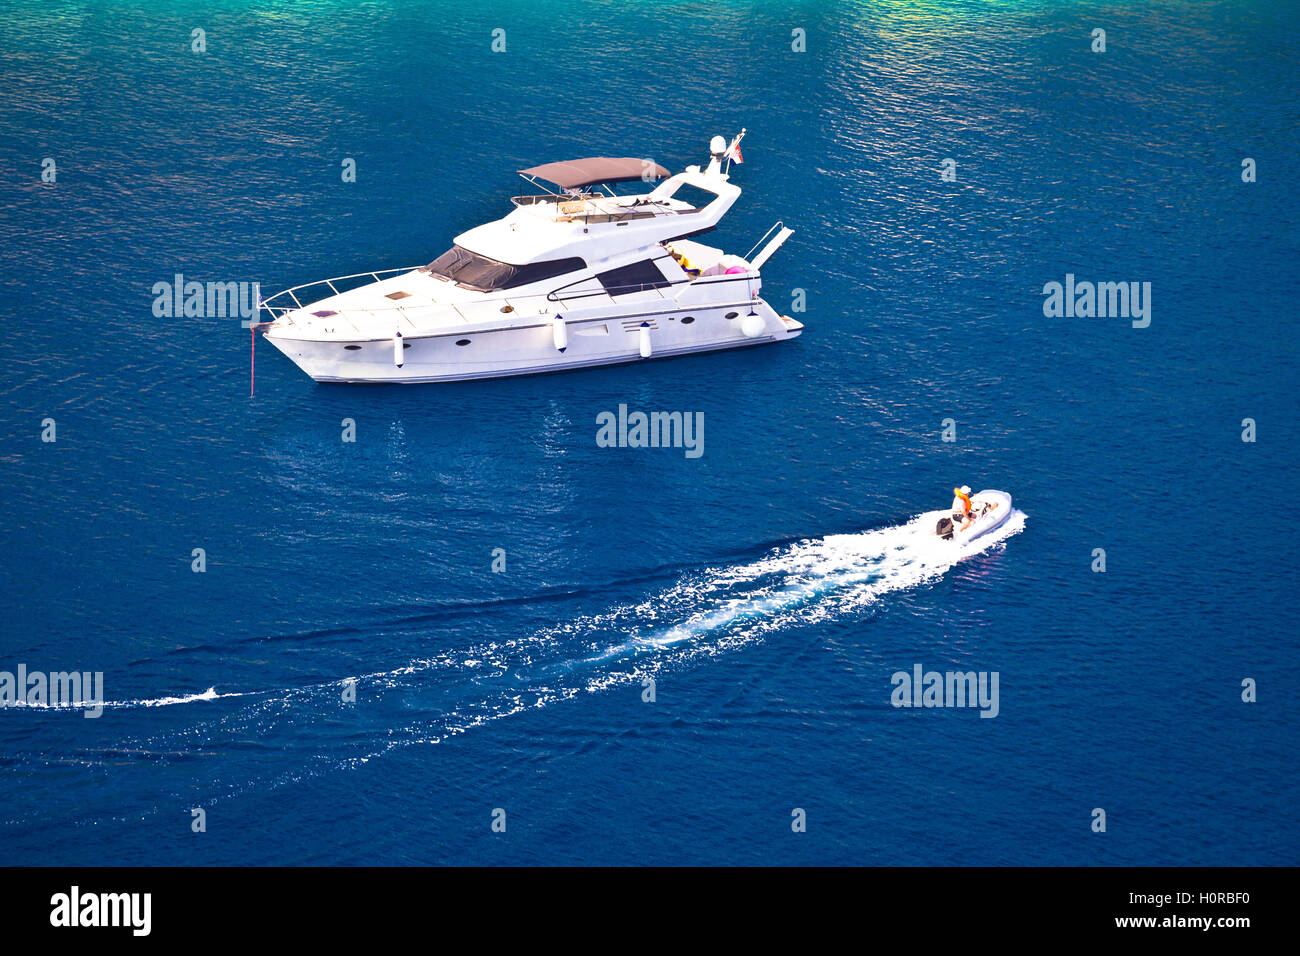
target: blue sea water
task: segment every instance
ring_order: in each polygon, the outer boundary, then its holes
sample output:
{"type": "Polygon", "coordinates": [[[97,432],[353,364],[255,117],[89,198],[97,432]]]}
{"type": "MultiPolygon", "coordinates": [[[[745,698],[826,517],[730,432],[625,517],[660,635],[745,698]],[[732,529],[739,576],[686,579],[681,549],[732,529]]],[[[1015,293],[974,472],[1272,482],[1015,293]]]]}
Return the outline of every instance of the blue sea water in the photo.
{"type": "Polygon", "coordinates": [[[6,364],[0,420],[0,670],[102,670],[109,706],[98,720],[67,710],[0,708],[0,862],[11,864],[1293,864],[1297,861],[1295,503],[1298,20],[1289,2],[554,3],[19,2],[0,8],[0,292],[6,364]],[[235,319],[154,317],[152,286],[173,277],[287,284],[431,260],[464,228],[505,214],[517,167],[585,155],[651,156],[675,171],[746,126],[740,202],[711,240],[741,254],[778,218],[797,230],[764,271],[764,296],[785,313],[804,289],[806,333],[789,344],[550,376],[437,386],[319,386],[263,343],[250,399],[250,335],[235,319]],[[1023,530],[952,566],[919,567],[894,551],[898,526],[947,503],[954,483],[1008,489],[1025,515],[1023,530]],[[998,671],[1001,712],[891,707],[892,673],[923,668],[998,671]],[[617,408],[703,412],[705,451],[597,448],[596,415],[617,408]],[[1087,280],[1151,282],[1151,320],[1044,317],[1042,286],[1070,273],[1087,280]]]}

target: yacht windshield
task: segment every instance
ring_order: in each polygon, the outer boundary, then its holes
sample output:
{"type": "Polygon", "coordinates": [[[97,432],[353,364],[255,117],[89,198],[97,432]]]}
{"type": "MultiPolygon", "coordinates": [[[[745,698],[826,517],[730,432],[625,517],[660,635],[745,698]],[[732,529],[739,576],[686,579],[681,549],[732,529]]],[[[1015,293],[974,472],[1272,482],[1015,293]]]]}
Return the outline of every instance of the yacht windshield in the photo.
{"type": "Polygon", "coordinates": [[[454,245],[426,267],[431,274],[454,282],[461,286],[476,291],[489,292],[513,288],[587,268],[582,258],[570,258],[531,263],[517,266],[495,260],[454,245]]]}

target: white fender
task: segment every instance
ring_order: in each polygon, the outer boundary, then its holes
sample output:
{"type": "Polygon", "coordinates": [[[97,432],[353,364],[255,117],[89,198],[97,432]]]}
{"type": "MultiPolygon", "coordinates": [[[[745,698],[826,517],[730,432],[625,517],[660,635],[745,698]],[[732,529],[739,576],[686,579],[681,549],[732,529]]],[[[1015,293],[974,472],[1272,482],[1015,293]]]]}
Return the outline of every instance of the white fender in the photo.
{"type": "Polygon", "coordinates": [[[643,322],[640,327],[639,334],[639,350],[642,358],[650,358],[652,351],[650,332],[650,328],[647,322],[643,322]]]}
{"type": "Polygon", "coordinates": [[[553,330],[553,337],[555,348],[562,353],[566,350],[568,342],[567,337],[567,329],[564,321],[562,317],[557,315],[553,320],[552,324],[553,330]]]}
{"type": "Polygon", "coordinates": [[[397,368],[401,368],[404,363],[404,346],[402,333],[399,330],[395,332],[393,340],[394,348],[394,362],[397,368]]]}
{"type": "Polygon", "coordinates": [[[744,335],[749,338],[754,338],[760,336],[764,331],[766,327],[766,323],[762,317],[756,314],[746,316],[741,323],[741,330],[744,335]]]}

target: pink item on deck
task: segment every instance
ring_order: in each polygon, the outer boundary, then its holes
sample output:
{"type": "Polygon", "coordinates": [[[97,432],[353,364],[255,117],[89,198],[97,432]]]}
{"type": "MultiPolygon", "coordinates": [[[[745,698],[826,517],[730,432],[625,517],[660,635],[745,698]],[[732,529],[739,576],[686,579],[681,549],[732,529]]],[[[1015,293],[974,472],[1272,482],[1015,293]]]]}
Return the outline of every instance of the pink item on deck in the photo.
{"type": "Polygon", "coordinates": [[[746,268],[738,266],[732,266],[727,268],[725,274],[729,275],[734,274],[742,274],[748,271],[746,268]]]}

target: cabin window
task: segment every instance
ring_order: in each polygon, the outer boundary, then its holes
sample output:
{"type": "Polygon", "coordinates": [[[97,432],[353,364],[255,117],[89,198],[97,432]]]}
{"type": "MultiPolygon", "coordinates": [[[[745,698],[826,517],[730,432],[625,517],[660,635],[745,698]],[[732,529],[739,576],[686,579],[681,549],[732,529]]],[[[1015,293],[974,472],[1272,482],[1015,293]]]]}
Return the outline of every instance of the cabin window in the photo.
{"type": "Polygon", "coordinates": [[[358,345],[344,345],[345,350],[360,350],[362,347],[358,345]]]}
{"type": "Polygon", "coordinates": [[[608,294],[613,295],[627,294],[672,285],[671,281],[666,279],[653,260],[645,260],[597,274],[597,277],[608,294]]]}
{"type": "Polygon", "coordinates": [[[509,289],[561,276],[588,268],[584,259],[577,257],[573,257],[527,264],[510,267],[515,270],[509,281],[497,288],[509,289]]]}
{"type": "Polygon", "coordinates": [[[510,289],[563,275],[586,268],[585,259],[574,257],[517,265],[501,262],[454,245],[453,247],[426,267],[431,274],[452,281],[461,286],[475,291],[488,292],[510,289]]]}
{"type": "Polygon", "coordinates": [[[471,343],[469,339],[462,339],[454,343],[458,346],[467,346],[471,343]]]}
{"type": "Polygon", "coordinates": [[[673,191],[672,198],[690,204],[687,208],[678,211],[683,214],[694,213],[716,201],[717,195],[709,191],[688,184],[682,183],[673,191]]]}
{"type": "Polygon", "coordinates": [[[682,325],[694,323],[695,318],[691,316],[685,316],[680,321],[682,325]]]}
{"type": "Polygon", "coordinates": [[[725,319],[732,320],[738,317],[739,313],[737,312],[730,312],[725,315],[725,319]]]}

